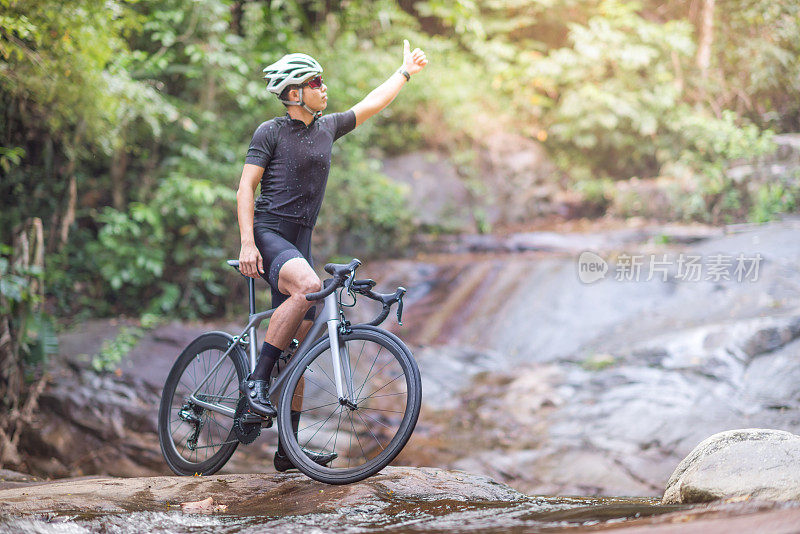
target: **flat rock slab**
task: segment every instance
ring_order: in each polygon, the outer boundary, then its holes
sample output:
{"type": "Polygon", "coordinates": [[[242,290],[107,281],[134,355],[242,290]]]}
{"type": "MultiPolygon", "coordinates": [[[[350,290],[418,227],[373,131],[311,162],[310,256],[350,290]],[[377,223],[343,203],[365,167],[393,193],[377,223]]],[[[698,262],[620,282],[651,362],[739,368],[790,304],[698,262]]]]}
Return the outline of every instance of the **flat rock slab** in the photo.
{"type": "Polygon", "coordinates": [[[233,514],[281,516],[331,511],[349,506],[369,506],[377,510],[393,505],[419,501],[482,502],[513,502],[527,500],[528,496],[484,476],[432,468],[387,467],[379,474],[359,483],[342,486],[332,486],[314,481],[299,473],[274,475],[256,474],[221,475],[198,477],[167,477],[70,479],[0,491],[0,514],[22,514],[50,511],[76,511],[109,513],[131,511],[163,511],[184,503],[212,498],[215,504],[227,506],[227,513],[233,514]]]}
{"type": "Polygon", "coordinates": [[[800,436],[784,431],[764,429],[742,429],[717,433],[700,443],[678,466],[668,481],[662,503],[695,503],[735,497],[777,501],[791,501],[800,500],[800,436]]]}
{"type": "Polygon", "coordinates": [[[626,522],[625,526],[607,525],[598,526],[597,530],[607,533],[634,534],[727,534],[750,533],[797,534],[800,523],[800,507],[785,504],[779,505],[763,502],[743,502],[714,504],[707,508],[703,506],[682,511],[626,522]]]}

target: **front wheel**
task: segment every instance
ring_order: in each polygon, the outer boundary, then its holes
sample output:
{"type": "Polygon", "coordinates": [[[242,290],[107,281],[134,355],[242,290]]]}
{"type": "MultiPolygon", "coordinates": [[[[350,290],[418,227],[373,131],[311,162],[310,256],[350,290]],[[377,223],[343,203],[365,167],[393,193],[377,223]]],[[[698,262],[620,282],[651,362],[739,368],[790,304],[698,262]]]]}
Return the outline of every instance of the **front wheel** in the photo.
{"type": "Polygon", "coordinates": [[[289,457],[295,466],[311,478],[329,484],[347,484],[362,480],[380,471],[397,456],[411,436],[419,415],[422,395],[419,371],[410,351],[399,341],[376,328],[355,326],[352,333],[339,336],[345,397],[341,399],[337,393],[332,353],[329,339],[320,342],[304,355],[289,376],[281,394],[278,419],[280,436],[289,457]],[[326,455],[335,454],[335,458],[326,466],[320,466],[308,456],[308,452],[326,455]],[[301,414],[297,436],[290,423],[291,410],[299,410],[301,414]]]}
{"type": "Polygon", "coordinates": [[[240,396],[238,386],[247,373],[246,359],[243,351],[238,345],[229,350],[234,341],[231,336],[222,332],[210,332],[200,336],[190,343],[175,362],[166,381],[162,395],[158,420],[158,433],[162,452],[167,463],[173,472],[180,475],[207,475],[215,473],[225,464],[234,452],[239,442],[233,428],[233,415],[240,396]]]}

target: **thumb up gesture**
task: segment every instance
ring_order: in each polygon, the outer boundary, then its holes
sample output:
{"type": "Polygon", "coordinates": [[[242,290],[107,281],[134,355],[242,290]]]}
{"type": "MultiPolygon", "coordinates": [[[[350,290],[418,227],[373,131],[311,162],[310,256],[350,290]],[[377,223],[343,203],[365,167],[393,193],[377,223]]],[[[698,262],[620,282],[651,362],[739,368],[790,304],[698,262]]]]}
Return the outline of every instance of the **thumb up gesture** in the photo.
{"type": "Polygon", "coordinates": [[[411,75],[418,73],[426,66],[428,62],[425,53],[419,48],[415,48],[412,52],[410,49],[410,45],[408,40],[404,40],[404,51],[403,68],[411,75]]]}

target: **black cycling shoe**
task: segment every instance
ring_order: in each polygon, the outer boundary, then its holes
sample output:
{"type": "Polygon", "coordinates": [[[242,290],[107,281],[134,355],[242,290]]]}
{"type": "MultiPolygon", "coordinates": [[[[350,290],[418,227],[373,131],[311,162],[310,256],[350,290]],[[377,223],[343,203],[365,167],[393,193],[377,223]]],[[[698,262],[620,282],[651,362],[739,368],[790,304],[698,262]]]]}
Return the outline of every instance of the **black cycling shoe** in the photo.
{"type": "Polygon", "coordinates": [[[269,396],[269,384],[267,380],[246,379],[240,385],[240,390],[246,397],[251,410],[256,413],[264,417],[268,417],[273,418],[277,416],[277,412],[275,408],[271,403],[269,396]]]}
{"type": "MultiPolygon", "coordinates": [[[[325,466],[338,457],[338,453],[323,453],[314,451],[301,447],[304,453],[316,463],[322,466],[325,466]]],[[[280,451],[276,451],[273,463],[276,470],[280,472],[284,472],[290,469],[296,468],[289,458],[280,451]]]]}

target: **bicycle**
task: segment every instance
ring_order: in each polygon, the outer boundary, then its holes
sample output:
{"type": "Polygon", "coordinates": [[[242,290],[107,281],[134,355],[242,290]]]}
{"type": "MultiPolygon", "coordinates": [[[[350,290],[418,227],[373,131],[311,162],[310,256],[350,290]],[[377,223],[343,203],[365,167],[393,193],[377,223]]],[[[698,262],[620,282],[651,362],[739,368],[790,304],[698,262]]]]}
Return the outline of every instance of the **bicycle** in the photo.
{"type": "MultiPolygon", "coordinates": [[[[355,271],[362,263],[355,258],[348,264],[327,264],[324,270],[333,276],[324,281],[322,291],[305,296],[310,301],[322,301],[324,305],[302,343],[293,342],[282,355],[272,377],[270,396],[277,397],[277,423],[281,441],[292,463],[307,476],[327,484],[346,484],[362,480],[380,471],[396,457],[410,438],[419,416],[422,392],[419,370],[409,349],[396,335],[378,327],[388,316],[393,305],[397,303],[397,320],[402,325],[403,294],[407,291],[400,286],[393,294],[374,293],[375,280],[355,280],[355,271]],[[357,294],[382,303],[382,311],[369,323],[352,325],[345,317],[344,308],[356,305],[357,294]],[[290,420],[293,400],[296,405],[302,403],[300,429],[295,437],[290,420]],[[335,453],[336,457],[326,466],[316,464],[308,449],[320,454],[335,453]],[[345,290],[353,302],[342,302],[345,290]]],[[[170,469],[178,475],[213,474],[225,465],[240,443],[252,443],[273,421],[249,412],[247,401],[239,392],[239,385],[255,368],[257,356],[256,327],[274,313],[275,309],[256,313],[254,279],[247,277],[249,293],[249,321],[238,336],[218,331],[204,333],[191,342],[178,357],[166,380],[159,409],[158,432],[162,453],[170,469]]],[[[238,260],[227,260],[238,271],[238,260]]]]}

